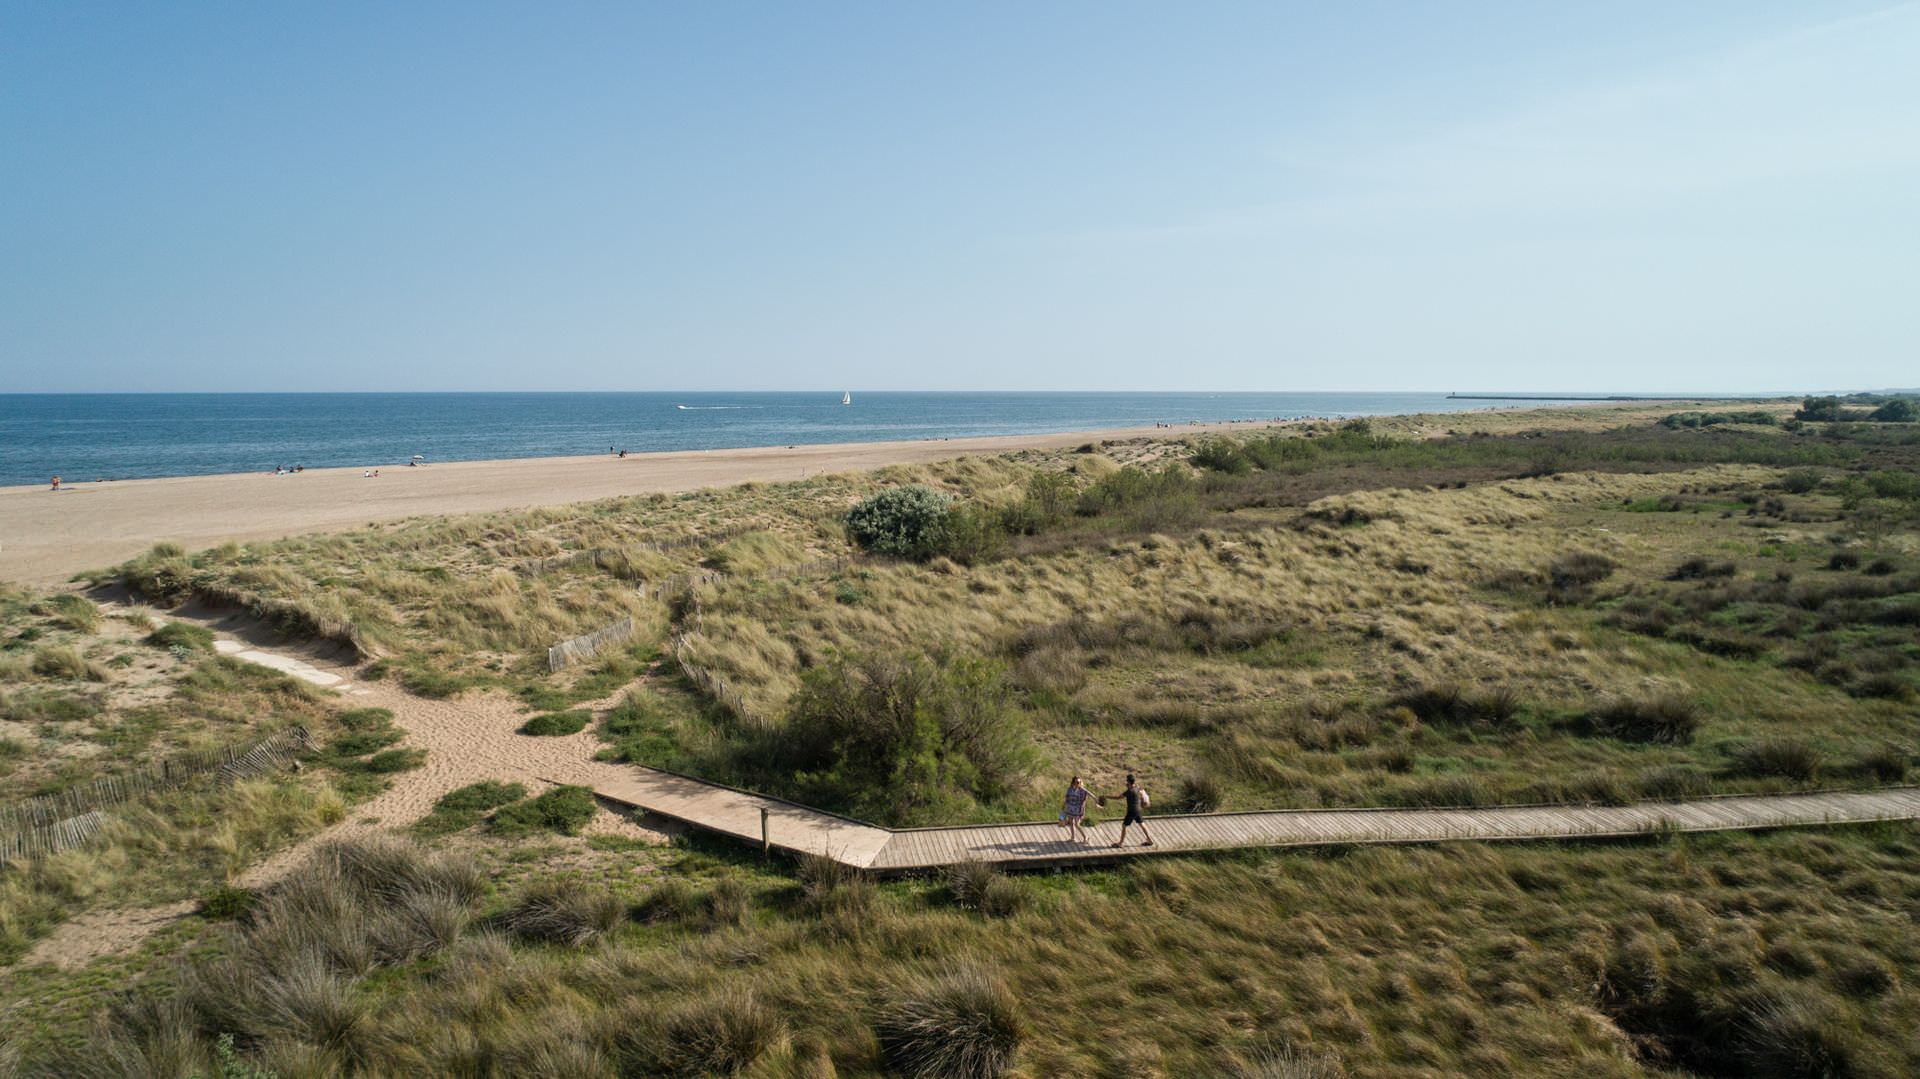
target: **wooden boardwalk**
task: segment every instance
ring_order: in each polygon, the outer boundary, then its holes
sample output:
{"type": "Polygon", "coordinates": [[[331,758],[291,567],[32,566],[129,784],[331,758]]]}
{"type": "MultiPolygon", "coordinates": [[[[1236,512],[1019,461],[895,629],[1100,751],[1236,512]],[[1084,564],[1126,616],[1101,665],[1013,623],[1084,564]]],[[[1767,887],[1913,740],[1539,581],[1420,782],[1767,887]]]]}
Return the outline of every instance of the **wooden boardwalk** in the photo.
{"type": "Polygon", "coordinates": [[[1509,806],[1466,809],[1330,809],[1149,816],[1155,845],[1143,846],[1138,828],[1121,851],[1110,847],[1121,831],[1117,820],[1104,821],[1091,830],[1091,844],[1071,843],[1053,822],[907,829],[884,828],[772,798],[650,769],[636,768],[616,779],[600,774],[592,785],[601,798],[671,817],[700,829],[790,853],[818,854],[882,874],[917,872],[971,860],[1017,868],[1099,863],[1148,854],[1317,845],[1547,839],[1631,836],[1659,831],[1702,832],[1920,819],[1920,788],[1715,797],[1684,802],[1605,806],[1509,806]]]}

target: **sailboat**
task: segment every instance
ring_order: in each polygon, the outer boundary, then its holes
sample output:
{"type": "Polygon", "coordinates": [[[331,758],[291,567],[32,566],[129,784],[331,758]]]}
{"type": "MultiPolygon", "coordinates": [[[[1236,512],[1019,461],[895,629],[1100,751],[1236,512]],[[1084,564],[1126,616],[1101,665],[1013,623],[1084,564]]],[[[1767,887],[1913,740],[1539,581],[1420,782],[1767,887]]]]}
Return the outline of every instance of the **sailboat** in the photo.
{"type": "Polygon", "coordinates": [[[841,403],[844,406],[851,404],[850,390],[849,392],[843,392],[843,397],[841,403]]]}

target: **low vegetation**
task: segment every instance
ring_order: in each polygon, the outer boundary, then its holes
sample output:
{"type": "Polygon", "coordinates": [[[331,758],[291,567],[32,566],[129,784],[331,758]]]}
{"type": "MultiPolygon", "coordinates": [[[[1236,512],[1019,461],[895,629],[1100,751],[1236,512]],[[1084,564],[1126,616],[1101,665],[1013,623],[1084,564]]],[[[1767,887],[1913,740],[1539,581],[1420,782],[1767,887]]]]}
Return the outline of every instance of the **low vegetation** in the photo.
{"type": "Polygon", "coordinates": [[[499,1074],[564,1074],[578,1079],[729,1074],[1263,1076],[1284,1063],[1283,1075],[1536,1074],[1906,1075],[1920,1064],[1910,1037],[1920,1005],[1909,975],[1920,959],[1906,913],[1920,897],[1920,833],[1901,823],[1844,830],[1658,838],[1609,844],[1377,848],[1170,860],[1061,876],[1000,878],[1029,898],[1004,917],[956,904],[948,881],[867,882],[807,869],[798,875],[696,850],[612,854],[489,889],[486,864],[384,842],[335,848],[234,922],[204,923],[196,958],[106,1007],[63,1011],[16,1051],[21,1076],[102,1074],[100,1061],[135,1061],[140,1074],[212,1074],[220,1037],[230,1034],[237,1063],[279,1074],[460,1074],[482,1058],[499,1074]]]}
{"type": "MultiPolygon", "coordinates": [[[[1053,818],[1068,774],[1109,793],[1134,770],[1166,809],[1617,802],[1903,782],[1912,774],[1919,713],[1920,433],[1875,402],[1730,407],[1397,418],[979,459],[786,484],[397,525],[200,552],[161,547],[113,575],[154,599],[226,599],[370,657],[365,673],[423,694],[512,693],[531,737],[596,730],[603,755],[718,779],[893,824],[1053,818]],[[641,628],[631,647],[559,674],[546,671],[545,647],[627,616],[641,628]]],[[[689,1075],[1906,1075],[1916,1070],[1916,830],[1909,824],[1753,835],[1655,836],[1611,843],[1243,853],[1032,877],[968,862],[930,879],[878,881],[821,858],[786,867],[696,836],[662,848],[599,825],[590,790],[488,781],[446,793],[412,837],[332,850],[306,885],[234,890],[215,872],[143,892],[198,900],[203,915],[115,967],[0,971],[0,1033],[22,1074],[84,1074],[102,1060],[138,1073],[689,1075]],[[104,984],[138,987],[108,1007],[104,984]]],[[[141,644],[153,627],[41,605],[22,597],[0,643],[0,768],[50,784],[49,732],[159,747],[180,727],[305,717],[319,746],[291,791],[336,791],[332,816],[420,761],[390,717],[272,686],[187,640],[141,644]],[[169,672],[165,711],[128,708],[122,653],[169,672]]],[[[130,871],[71,885],[50,860],[36,902],[141,879],[130,871]]],[[[167,821],[186,835],[240,807],[207,802],[167,821]]],[[[234,846],[248,857],[312,823],[287,807],[268,838],[234,846]]]]}

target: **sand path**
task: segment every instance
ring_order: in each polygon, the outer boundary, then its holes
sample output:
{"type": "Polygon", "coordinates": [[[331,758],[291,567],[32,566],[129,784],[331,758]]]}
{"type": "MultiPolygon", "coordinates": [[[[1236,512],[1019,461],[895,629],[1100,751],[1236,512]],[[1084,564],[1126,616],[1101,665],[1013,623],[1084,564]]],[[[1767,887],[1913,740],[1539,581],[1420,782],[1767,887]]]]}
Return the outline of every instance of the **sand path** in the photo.
{"type": "MultiPolygon", "coordinates": [[[[389,789],[352,808],[346,820],[314,836],[276,851],[236,876],[233,884],[254,889],[269,886],[304,861],[320,843],[407,826],[426,816],[444,793],[483,780],[523,783],[532,794],[561,783],[608,786],[627,780],[635,768],[591,759],[602,746],[592,727],[569,736],[537,737],[517,733],[527,714],[518,700],[500,693],[467,695],[455,700],[429,700],[381,682],[359,682],[352,667],[261,648],[221,633],[215,646],[223,655],[273,668],[305,682],[342,693],[353,706],[388,708],[405,736],[399,745],[428,751],[423,768],[396,774],[389,789]]],[[[47,963],[69,970],[131,949],[195,909],[191,901],[146,908],[122,908],[90,911],[64,922],[21,960],[28,965],[47,963]]],[[[673,826],[656,827],[604,808],[588,826],[589,834],[613,834],[666,843],[673,826]]],[[[612,707],[624,691],[578,706],[599,711],[612,707]]]]}
{"type": "Polygon", "coordinates": [[[194,549],[229,541],[250,541],[340,529],[407,517],[504,510],[653,492],[673,492],[752,481],[786,481],[829,473],[944,460],[963,455],[1078,446],[1092,439],[1186,435],[1224,429],[1250,431],[1254,424],[1192,425],[1167,430],[1154,428],[970,438],[634,454],[622,459],[606,456],[451,462],[418,468],[382,467],[379,478],[363,478],[361,467],[313,469],[294,475],[259,473],[67,484],[57,495],[44,486],[0,487],[0,578],[38,587],[57,584],[80,572],[119,563],[166,539],[194,549]]]}

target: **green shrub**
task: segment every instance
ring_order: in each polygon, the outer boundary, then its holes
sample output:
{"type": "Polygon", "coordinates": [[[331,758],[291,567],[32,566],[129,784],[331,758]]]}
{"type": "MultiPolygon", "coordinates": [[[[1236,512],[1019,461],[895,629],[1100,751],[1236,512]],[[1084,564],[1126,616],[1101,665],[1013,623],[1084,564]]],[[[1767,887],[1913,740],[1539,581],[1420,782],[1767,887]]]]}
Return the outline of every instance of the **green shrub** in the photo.
{"type": "Polygon", "coordinates": [[[230,886],[221,886],[204,896],[199,903],[198,912],[201,917],[212,920],[231,921],[245,916],[253,907],[257,894],[249,889],[230,886]]]}
{"type": "Polygon", "coordinates": [[[1835,396],[1806,397],[1801,408],[1794,413],[1794,418],[1806,422],[1829,422],[1845,419],[1845,411],[1839,398],[1835,396]]]}
{"type": "Polygon", "coordinates": [[[793,781],[812,798],[893,821],[919,820],[968,801],[986,802],[1003,796],[1027,771],[1031,758],[1024,721],[1012,704],[1012,694],[998,666],[982,660],[958,660],[939,665],[920,657],[870,655],[838,658],[805,673],[791,703],[780,750],[780,762],[793,770],[793,781]]]}
{"type": "Polygon", "coordinates": [[[503,835],[519,836],[542,830],[568,835],[577,834],[598,810],[590,788],[569,785],[555,787],[530,800],[512,803],[496,810],[490,819],[491,828],[503,835]]]}
{"type": "Polygon", "coordinates": [[[845,521],[849,536],[858,545],[879,554],[912,559],[926,559],[938,552],[952,498],[925,485],[910,484],[881,491],[859,503],[847,513],[845,521]]]}
{"type": "Polygon", "coordinates": [[[576,709],[562,712],[543,714],[532,717],[521,726],[520,733],[535,736],[557,736],[574,734],[584,729],[592,717],[589,711],[576,709]]]}
{"type": "Polygon", "coordinates": [[[1867,419],[1878,422],[1894,422],[1905,423],[1920,420],[1920,405],[1910,398],[1894,397],[1867,415],[1867,419]]]}
{"type": "Polygon", "coordinates": [[[1042,472],[1030,477],[1023,500],[1003,509],[1000,523],[1002,530],[1011,535],[1034,535],[1055,528],[1065,520],[1071,511],[1074,497],[1073,483],[1060,473],[1042,472]]]}
{"type": "Polygon", "coordinates": [[[214,633],[206,627],[190,623],[176,621],[164,623],[151,632],[145,639],[147,644],[171,650],[177,648],[201,652],[211,652],[214,648],[214,633]]]}
{"type": "Polygon", "coordinates": [[[1080,516],[1119,515],[1130,526],[1170,527],[1192,519],[1200,511],[1199,486],[1187,471],[1172,466],[1150,472],[1134,466],[1127,466],[1103,477],[1080,495],[1075,508],[1080,516]]]}
{"type": "Polygon", "coordinates": [[[998,518],[969,505],[957,505],[950,508],[942,520],[933,541],[932,553],[945,556],[965,565],[971,565],[988,560],[998,553],[1003,545],[1004,537],[998,518]]]}
{"type": "Polygon", "coordinates": [[[1002,1079],[1012,1073],[1027,1030],[1017,999],[1004,983],[979,972],[963,971],[904,989],[875,1022],[875,1035],[890,1066],[909,1079],[1002,1079]]]}
{"type": "Polygon", "coordinates": [[[525,787],[518,783],[504,783],[488,780],[457,788],[438,799],[433,810],[413,827],[421,835],[443,835],[462,830],[479,822],[485,813],[519,801],[525,797],[525,787]]]}

